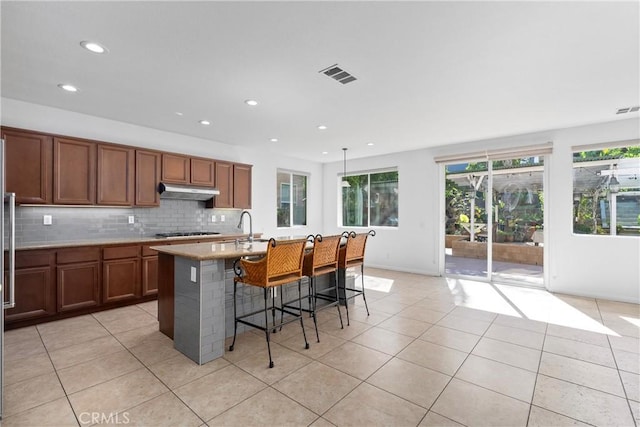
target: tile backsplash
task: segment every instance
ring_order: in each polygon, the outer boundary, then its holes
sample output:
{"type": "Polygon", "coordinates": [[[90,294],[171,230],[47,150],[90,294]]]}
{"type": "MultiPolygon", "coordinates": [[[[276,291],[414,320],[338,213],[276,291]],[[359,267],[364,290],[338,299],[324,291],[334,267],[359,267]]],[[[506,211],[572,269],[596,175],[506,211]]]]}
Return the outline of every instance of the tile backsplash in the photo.
{"type": "MultiPolygon", "coordinates": [[[[75,207],[47,206],[16,206],[16,243],[18,247],[25,244],[49,243],[66,241],[153,236],[157,233],[177,231],[214,231],[224,233],[236,233],[240,231],[237,227],[242,210],[236,209],[205,209],[204,202],[195,201],[162,199],[159,208],[75,207]],[[43,225],[43,215],[52,215],[52,225],[43,225]],[[134,216],[134,224],[128,224],[128,216],[134,216]],[[212,222],[212,215],[216,215],[216,222],[212,222]],[[225,221],[221,222],[221,216],[225,216],[225,221]]],[[[5,227],[8,220],[5,215],[5,227]]]]}

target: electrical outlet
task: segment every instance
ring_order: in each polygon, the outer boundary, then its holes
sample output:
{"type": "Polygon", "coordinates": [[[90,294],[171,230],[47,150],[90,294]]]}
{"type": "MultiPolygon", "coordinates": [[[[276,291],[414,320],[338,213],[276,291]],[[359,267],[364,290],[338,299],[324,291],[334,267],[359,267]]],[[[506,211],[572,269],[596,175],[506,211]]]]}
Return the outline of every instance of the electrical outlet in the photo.
{"type": "Polygon", "coordinates": [[[43,224],[46,225],[52,225],[52,215],[44,215],[43,218],[43,224]]]}
{"type": "Polygon", "coordinates": [[[211,222],[216,222],[216,215],[212,215],[211,218],[211,222]]]}
{"type": "Polygon", "coordinates": [[[134,217],[133,215],[129,215],[128,218],[128,224],[134,224],[134,217]]]}
{"type": "Polygon", "coordinates": [[[220,217],[220,221],[223,222],[225,222],[225,215],[221,215],[220,217]]]}

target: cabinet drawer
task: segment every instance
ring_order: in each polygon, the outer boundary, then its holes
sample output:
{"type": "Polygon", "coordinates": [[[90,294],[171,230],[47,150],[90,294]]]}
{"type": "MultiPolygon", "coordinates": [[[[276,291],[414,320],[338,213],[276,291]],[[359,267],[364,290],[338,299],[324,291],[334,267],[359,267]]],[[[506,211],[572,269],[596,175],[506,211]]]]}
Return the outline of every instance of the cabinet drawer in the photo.
{"type": "Polygon", "coordinates": [[[157,256],[158,254],[158,252],[152,249],[149,248],[152,246],[162,246],[160,245],[155,244],[153,245],[144,245],[142,248],[142,256],[144,257],[153,256],[157,256]]]}
{"type": "Polygon", "coordinates": [[[61,250],[57,252],[57,264],[63,264],[84,262],[99,261],[100,259],[100,252],[99,248],[89,248],[85,247],[81,248],[61,250]]]}
{"type": "MultiPolygon", "coordinates": [[[[45,266],[50,266],[54,252],[48,251],[15,251],[15,269],[45,266]]],[[[4,257],[4,265],[5,271],[8,267],[8,252],[5,250],[4,257]]]]}
{"type": "Polygon", "coordinates": [[[103,259],[106,260],[116,259],[133,258],[138,257],[140,253],[140,246],[136,246],[116,247],[104,248],[103,253],[103,259]]]}

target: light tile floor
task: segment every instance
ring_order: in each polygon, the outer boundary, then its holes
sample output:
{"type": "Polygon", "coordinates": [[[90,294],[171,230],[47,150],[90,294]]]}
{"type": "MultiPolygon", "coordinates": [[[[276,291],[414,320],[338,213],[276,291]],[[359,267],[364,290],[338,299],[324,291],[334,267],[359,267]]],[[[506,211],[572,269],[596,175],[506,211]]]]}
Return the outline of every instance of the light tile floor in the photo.
{"type": "Polygon", "coordinates": [[[274,369],[267,368],[266,344],[260,331],[241,334],[234,351],[201,367],[172,348],[172,341],[157,331],[157,303],[147,303],[6,332],[5,358],[5,426],[85,425],[109,423],[154,426],[356,425],[361,426],[457,426],[461,425],[540,426],[572,425],[637,426],[640,418],[640,309],[638,305],[555,294],[536,289],[432,277],[374,269],[366,269],[367,296],[371,313],[368,317],[360,297],[350,309],[351,325],[341,330],[335,309],[319,313],[320,343],[316,343],[311,320],[305,322],[311,348],[305,351],[300,328],[293,322],[273,337],[274,369]]]}

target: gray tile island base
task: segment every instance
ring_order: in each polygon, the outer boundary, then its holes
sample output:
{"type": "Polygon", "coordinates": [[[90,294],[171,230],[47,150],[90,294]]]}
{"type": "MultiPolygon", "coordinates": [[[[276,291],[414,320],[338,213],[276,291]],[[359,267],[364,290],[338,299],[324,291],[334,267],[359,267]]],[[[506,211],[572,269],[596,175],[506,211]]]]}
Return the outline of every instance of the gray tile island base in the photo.
{"type": "MultiPolygon", "coordinates": [[[[260,255],[266,253],[266,243],[262,242],[237,244],[232,243],[220,244],[204,243],[153,248],[159,251],[158,304],[158,316],[161,332],[174,339],[174,347],[199,365],[223,356],[225,351],[225,338],[233,336],[234,330],[233,297],[233,261],[243,256],[252,255],[260,255]]],[[[237,307],[238,315],[261,309],[264,303],[264,297],[261,289],[253,286],[244,286],[239,283],[237,307]]],[[[282,296],[285,301],[297,298],[297,285],[293,283],[278,290],[284,292],[282,296]]],[[[329,285],[333,278],[329,275],[317,277],[316,283],[319,289],[329,285]]],[[[347,275],[343,269],[338,275],[340,281],[347,280],[349,286],[353,285],[354,277],[347,275]]],[[[241,333],[249,328],[239,323],[237,332],[241,333]]],[[[305,296],[308,289],[305,277],[302,288],[305,296]]],[[[253,321],[260,322],[263,316],[258,313],[253,321]]],[[[313,322],[312,318],[305,316],[304,322],[313,322]]]]}

